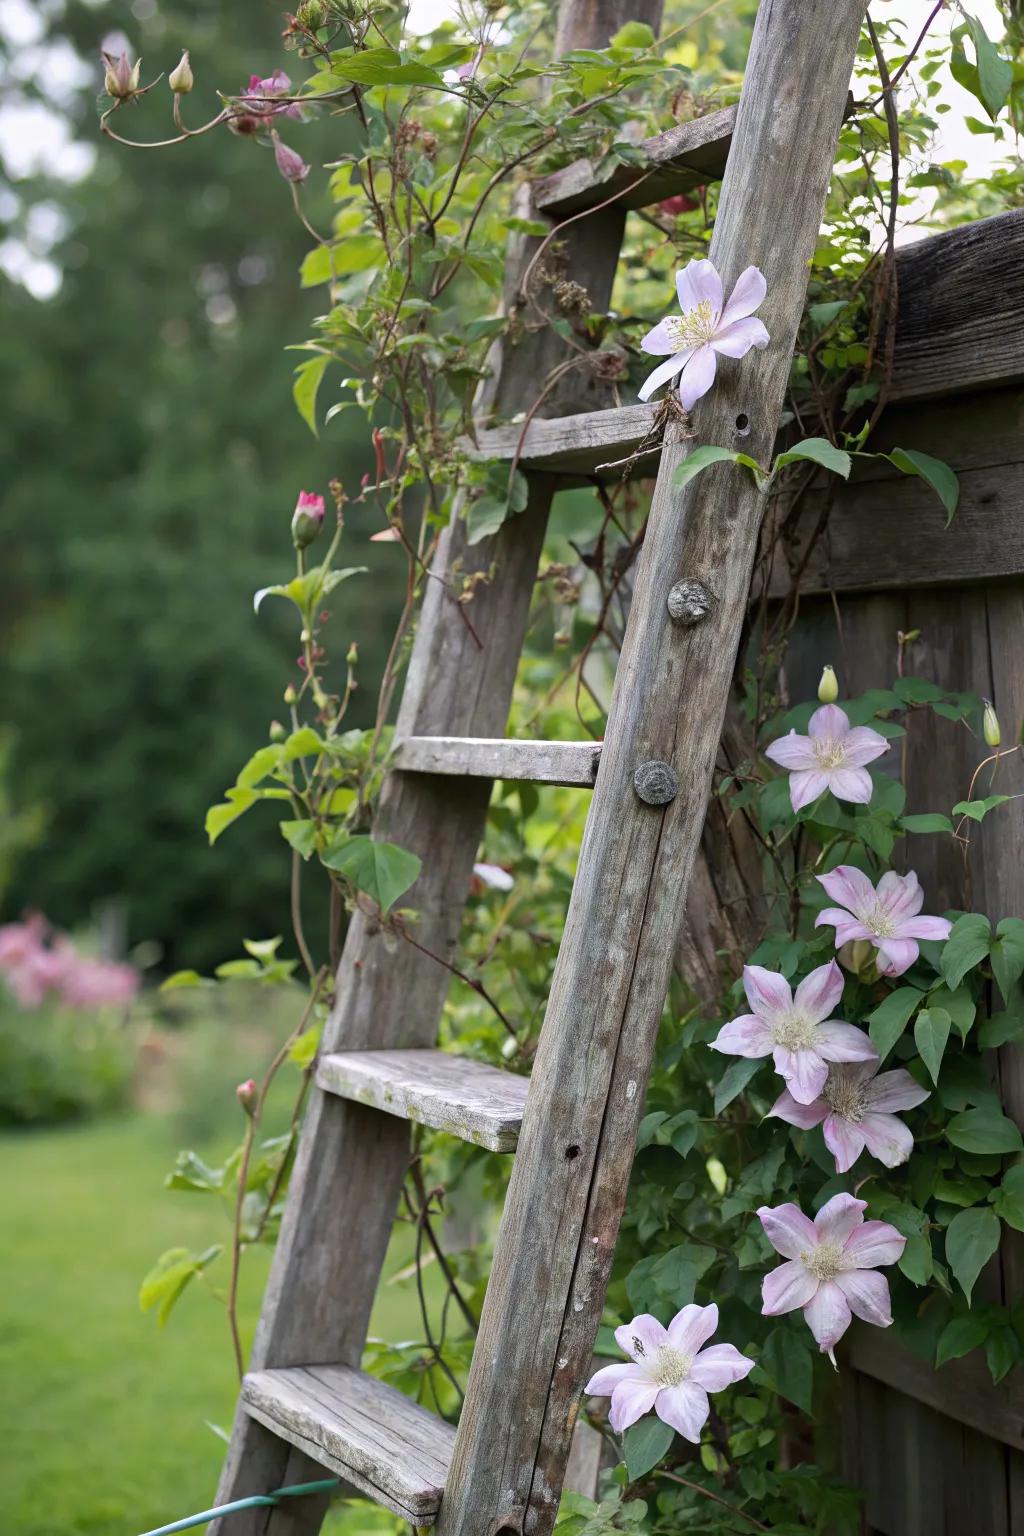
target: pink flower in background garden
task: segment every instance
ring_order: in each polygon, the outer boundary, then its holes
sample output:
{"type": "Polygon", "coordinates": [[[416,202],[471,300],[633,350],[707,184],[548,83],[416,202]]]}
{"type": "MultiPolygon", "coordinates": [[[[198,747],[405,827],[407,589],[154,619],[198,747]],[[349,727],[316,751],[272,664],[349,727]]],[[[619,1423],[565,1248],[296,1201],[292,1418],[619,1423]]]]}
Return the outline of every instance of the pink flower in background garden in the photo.
{"type": "Polygon", "coordinates": [[[310,171],[310,165],[306,163],[298,153],[285,144],[275,132],[273,136],[274,155],[277,167],[283,178],[290,182],[299,183],[305,180],[310,171]]]}
{"type": "Polygon", "coordinates": [[[866,1203],[842,1192],[827,1202],[812,1222],[792,1203],[758,1209],[758,1215],[771,1245],[788,1261],[765,1276],[762,1287],[763,1315],[775,1316],[801,1308],[820,1349],[830,1355],[854,1316],[881,1328],[893,1323],[888,1283],[875,1269],[898,1262],[907,1239],[888,1223],[863,1220],[866,1203]]]}
{"type": "Polygon", "coordinates": [[[286,116],[295,119],[301,119],[301,110],[297,103],[278,100],[291,94],[292,82],[283,70],[277,68],[271,76],[262,78],[255,74],[251,75],[248,87],[240,97],[242,104],[251,112],[262,115],[286,116]]]}
{"type": "Polygon", "coordinates": [[[913,1147],[913,1134],[894,1112],[918,1106],[930,1095],[907,1071],[901,1068],[878,1074],[878,1061],[832,1066],[821,1095],[812,1104],[801,1104],[786,1090],[768,1113],[804,1130],[822,1124],[825,1142],[835,1158],[837,1172],[846,1173],[866,1146],[869,1153],[890,1169],[908,1160],[913,1147]]]}
{"type": "Polygon", "coordinates": [[[916,874],[912,871],[903,877],[892,871],[884,873],[876,888],[862,871],[852,866],[842,865],[827,874],[817,877],[830,897],[840,905],[824,909],[817,916],[814,926],[831,925],[836,929],[835,939],[837,950],[850,941],[867,940],[878,949],[878,971],[885,976],[894,977],[903,974],[919,956],[919,940],[946,940],[953,926],[947,919],[919,915],[924,899],[916,874]]]}
{"type": "Polygon", "coordinates": [[[877,1061],[877,1051],[865,1032],[829,1016],[842,995],[844,980],[838,965],[833,961],[812,971],[797,987],[795,995],[783,976],[752,964],[743,968],[744,987],[752,1012],[727,1022],[711,1045],[713,1050],[754,1059],[772,1054],[777,1071],[786,1081],[790,1093],[799,1104],[811,1104],[822,1094],[831,1063],[877,1061]]]}
{"type": "Polygon", "coordinates": [[[619,1434],[652,1409],[659,1418],[691,1442],[698,1445],[710,1411],[708,1396],[744,1378],[753,1369],[754,1361],[744,1356],[730,1343],[703,1347],[718,1327],[718,1306],[686,1305],[666,1327],[648,1313],[615,1330],[616,1341],[634,1363],[609,1365],[597,1371],[584,1389],[588,1394],[611,1397],[610,1425],[619,1434]]]}
{"type": "Polygon", "coordinates": [[[131,966],[82,955],[68,937],[57,935],[48,943],[48,927],[42,916],[34,915],[25,922],[0,926],[0,975],[17,1002],[26,1009],[36,1009],[49,998],[72,1009],[88,1010],[105,1006],[124,1006],[132,1000],[138,989],[139,977],[131,966]]]}
{"type": "Polygon", "coordinates": [[[718,354],[740,359],[753,347],[764,348],[770,339],[763,322],[751,317],[766,296],[766,282],[760,270],[752,265],[739,276],[729,300],[724,304],[722,280],[710,260],[691,260],[675,280],[682,314],[665,318],[649,331],[640,344],[643,350],[653,355],[668,355],[668,360],[653,370],[639,391],[639,400],[646,401],[659,386],[681,373],[678,390],[682,405],[688,410],[711,388],[715,380],[718,354]]]}
{"type": "Polygon", "coordinates": [[[829,789],[839,800],[867,804],[872,796],[872,782],[865,766],[888,750],[889,743],[880,733],[868,727],[851,727],[846,713],[835,704],[825,704],[811,716],[806,737],[792,731],[765,748],[765,757],[790,771],[789,788],[793,811],[799,811],[829,789]]]}
{"type": "Polygon", "coordinates": [[[317,538],[322,528],[325,516],[325,502],[322,495],[300,491],[292,516],[291,527],[293,543],[298,549],[304,549],[317,538]]]}

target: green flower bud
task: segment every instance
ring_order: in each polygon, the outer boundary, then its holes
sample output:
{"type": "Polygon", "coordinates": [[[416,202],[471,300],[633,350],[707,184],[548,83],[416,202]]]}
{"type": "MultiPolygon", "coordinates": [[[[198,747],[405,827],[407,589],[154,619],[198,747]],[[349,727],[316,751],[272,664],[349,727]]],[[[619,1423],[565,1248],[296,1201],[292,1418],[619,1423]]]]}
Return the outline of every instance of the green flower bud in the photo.
{"type": "Polygon", "coordinates": [[[984,700],[983,723],[983,737],[986,744],[992,748],[996,748],[1000,745],[1001,737],[1000,724],[992,703],[988,700],[984,700]]]}
{"type": "Polygon", "coordinates": [[[194,83],[193,73],[190,66],[190,58],[189,51],[185,50],[178,65],[168,76],[168,83],[172,92],[179,95],[188,93],[192,91],[194,83]]]}
{"type": "Polygon", "coordinates": [[[282,723],[276,720],[271,723],[269,730],[269,737],[272,742],[280,742],[284,740],[287,734],[286,729],[282,723]]]}
{"type": "Polygon", "coordinates": [[[837,678],[832,665],[824,665],[818,687],[818,698],[821,703],[826,704],[834,703],[838,697],[839,691],[837,678]]]}
{"type": "Polygon", "coordinates": [[[303,3],[298,6],[295,18],[299,25],[309,31],[316,31],[325,25],[327,20],[327,8],[322,0],[303,0],[303,3]]]}

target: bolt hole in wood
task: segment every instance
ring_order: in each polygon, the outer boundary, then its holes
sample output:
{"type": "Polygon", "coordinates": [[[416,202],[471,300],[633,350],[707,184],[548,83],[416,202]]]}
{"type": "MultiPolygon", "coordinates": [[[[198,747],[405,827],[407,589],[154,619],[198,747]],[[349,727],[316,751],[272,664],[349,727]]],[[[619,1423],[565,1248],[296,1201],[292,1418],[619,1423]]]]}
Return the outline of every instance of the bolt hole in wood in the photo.
{"type": "MultiPolygon", "coordinates": [[[[567,1147],[565,1153],[566,1160],[572,1160],[579,1156],[580,1151],[580,1147],[574,1144],[567,1147]]],[[[498,1536],[502,1536],[500,1532],[498,1536]]]]}
{"type": "Polygon", "coordinates": [[[742,412],[737,415],[735,422],[735,430],[737,435],[741,436],[745,436],[749,435],[751,429],[749,416],[746,413],[742,412]]]}

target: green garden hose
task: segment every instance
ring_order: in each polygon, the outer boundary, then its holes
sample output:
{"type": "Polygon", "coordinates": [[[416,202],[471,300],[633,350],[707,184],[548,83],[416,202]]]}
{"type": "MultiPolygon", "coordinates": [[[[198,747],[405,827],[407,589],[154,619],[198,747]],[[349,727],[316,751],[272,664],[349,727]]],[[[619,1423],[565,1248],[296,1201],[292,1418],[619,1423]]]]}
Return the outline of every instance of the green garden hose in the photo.
{"type": "Polygon", "coordinates": [[[250,1508],[264,1506],[276,1506],[282,1498],[325,1492],[338,1487],[340,1480],[336,1478],[322,1480],[281,1488],[269,1494],[249,1496],[181,1519],[146,1532],[141,1536],[167,1536],[196,1527],[217,1518],[250,1508]]]}

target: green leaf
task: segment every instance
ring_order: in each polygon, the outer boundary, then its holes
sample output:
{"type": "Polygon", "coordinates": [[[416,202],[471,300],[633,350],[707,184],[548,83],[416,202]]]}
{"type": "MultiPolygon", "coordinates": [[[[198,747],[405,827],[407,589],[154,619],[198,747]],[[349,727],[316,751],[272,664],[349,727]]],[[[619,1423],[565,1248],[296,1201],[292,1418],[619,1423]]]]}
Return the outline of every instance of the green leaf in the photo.
{"type": "Polygon", "coordinates": [[[807,313],[815,329],[822,329],[840,314],[848,305],[850,301],[846,299],[809,305],[807,313]]]}
{"type": "Polygon", "coordinates": [[[1008,795],[996,794],[980,800],[958,802],[953,808],[953,814],[964,816],[976,822],[981,822],[990,810],[1009,801],[1012,797],[1008,795]]]}
{"type": "Polygon", "coordinates": [[[903,831],[917,834],[940,833],[952,833],[954,829],[952,822],[949,817],[939,813],[922,813],[902,817],[900,824],[903,831]]]}
{"type": "Polygon", "coordinates": [[[998,1216],[1017,1231],[1024,1231],[1024,1163],[1018,1163],[1009,1169],[1004,1176],[1001,1183],[991,1194],[989,1198],[994,1209],[998,1216]]]}
{"type": "Polygon", "coordinates": [[[159,990],[162,992],[184,988],[207,987],[215,984],[209,978],[205,978],[199,973],[191,969],[176,972],[166,978],[161,984],[159,990]]]}
{"type": "Polygon", "coordinates": [[[363,835],[348,838],[327,851],[321,858],[327,867],[340,873],[355,886],[376,900],[384,914],[393,904],[417,880],[422,866],[418,856],[394,844],[378,841],[363,835]]]}
{"type": "Polygon", "coordinates": [[[1009,1002],[1011,989],[1024,973],[1024,920],[1016,918],[1005,918],[998,923],[996,937],[990,948],[990,958],[994,975],[1004,999],[1009,1002]]]}
{"type": "Polygon", "coordinates": [[[916,988],[904,986],[889,994],[883,1001],[868,1017],[870,1039],[878,1051],[880,1060],[884,1060],[904,1031],[910,1018],[922,1000],[924,994],[916,988]]]}
{"type": "Polygon", "coordinates": [[[293,386],[293,398],[300,415],[315,436],[319,436],[316,418],[316,405],[318,393],[330,357],[326,354],[318,354],[296,368],[293,386]]]}
{"type": "Polygon", "coordinates": [[[920,1011],[915,1022],[914,1037],[918,1051],[928,1070],[934,1084],[938,1083],[939,1071],[952,1024],[951,1016],[944,1008],[930,1007],[920,1011]]]}
{"type": "Polygon", "coordinates": [[[177,1301],[191,1280],[221,1253],[221,1245],[214,1246],[197,1255],[184,1248],[174,1248],[165,1252],[146,1276],[140,1286],[139,1297],[140,1309],[144,1312],[157,1308],[159,1325],[163,1327],[177,1301]]]}
{"type": "Polygon", "coordinates": [[[648,24],[637,21],[631,21],[624,24],[613,37],[610,44],[610,48],[648,49],[654,47],[656,41],[654,33],[648,24]]]}
{"type": "Polygon", "coordinates": [[[1024,1150],[1024,1141],[1016,1124],[1006,1116],[985,1108],[973,1108],[955,1115],[946,1125],[945,1134],[953,1145],[967,1152],[986,1154],[1007,1154],[1024,1150]]]}
{"type": "Polygon", "coordinates": [[[942,1008],[949,1014],[963,1041],[975,1022],[977,1007],[969,990],[964,985],[952,991],[942,983],[929,994],[928,1004],[929,1008],[942,1008]]]}
{"type": "Polygon", "coordinates": [[[283,821],[279,823],[279,829],[282,835],[289,844],[304,860],[308,860],[316,849],[316,823],[308,819],[283,821]]]}
{"type": "Polygon", "coordinates": [[[288,1051],[288,1060],[303,1069],[309,1066],[315,1057],[319,1045],[321,1033],[319,1025],[307,1029],[295,1039],[288,1051]]]}
{"type": "Polygon", "coordinates": [[[986,1357],[993,1383],[997,1385],[1020,1360],[1024,1350],[1017,1334],[1012,1328],[998,1324],[992,1328],[986,1341],[986,1357]]]}
{"type": "Polygon", "coordinates": [[[758,1059],[737,1058],[728,1068],[715,1088],[714,1099],[714,1112],[717,1117],[736,1098],[763,1063],[758,1059]]]}
{"type": "Polygon", "coordinates": [[[292,733],[283,744],[282,757],[284,761],[293,761],[300,758],[321,755],[325,749],[325,744],[316,731],[307,726],[292,733]]]}
{"type": "Polygon", "coordinates": [[[628,1481],[636,1481],[650,1471],[666,1454],[674,1440],[674,1432],[671,1427],[652,1414],[644,1418],[626,1430],[624,1437],[624,1449],[628,1481]]]}
{"type": "Polygon", "coordinates": [[[227,792],[227,802],[213,806],[207,811],[205,819],[205,831],[212,846],[225,829],[253,805],[261,797],[255,790],[243,788],[235,788],[227,792]]]}
{"type": "Polygon", "coordinates": [[[758,1365],[780,1396],[808,1413],[812,1412],[813,1362],[811,1352],[790,1328],[776,1326],[769,1334],[758,1360],[758,1365]]]}
{"type": "Polygon", "coordinates": [[[998,52],[979,20],[966,14],[976,55],[979,89],[979,98],[994,121],[1007,101],[1013,85],[1014,73],[1012,64],[998,52]]]}
{"type": "Polygon", "coordinates": [[[715,463],[728,461],[736,464],[739,460],[739,454],[724,448],[706,444],[693,450],[676,470],[673,479],[673,484],[676,489],[682,489],[704,469],[715,463]]]}
{"type": "Polygon", "coordinates": [[[799,461],[811,461],[844,478],[848,478],[851,470],[851,458],[848,453],[840,449],[823,437],[811,437],[801,441],[792,448],[777,456],[772,469],[773,475],[780,469],[791,463],[799,461]]]}
{"type": "Polygon", "coordinates": [[[979,1026],[977,1039],[979,1048],[983,1050],[997,1049],[1006,1044],[1024,1042],[1024,1017],[1018,1012],[1009,1010],[1004,1012],[994,1015],[979,1026]]]}
{"type": "Polygon", "coordinates": [[[951,1320],[940,1335],[937,1345],[935,1364],[937,1368],[952,1359],[960,1358],[981,1345],[986,1339],[989,1329],[988,1319],[980,1314],[970,1313],[951,1320]]]}
{"type": "Polygon", "coordinates": [[[957,919],[943,948],[940,959],[940,970],[948,986],[952,989],[958,987],[965,974],[989,954],[991,923],[986,915],[975,913],[964,913],[957,919]]]}
{"type": "Polygon", "coordinates": [[[174,1169],[164,1180],[165,1187],[172,1190],[208,1194],[221,1192],[223,1187],[224,1168],[211,1168],[193,1151],[187,1150],[177,1153],[174,1169]]]}
{"type": "Polygon", "coordinates": [[[331,73],[339,78],[339,82],[348,81],[369,86],[401,84],[416,84],[443,87],[444,83],[442,76],[424,64],[412,61],[403,61],[399,53],[388,47],[349,52],[337,50],[330,55],[331,73]]]}
{"type": "Polygon", "coordinates": [[[511,512],[508,496],[488,493],[482,496],[469,502],[466,513],[467,535],[467,544],[474,545],[498,532],[511,512]]]}
{"type": "Polygon", "coordinates": [[[998,1248],[1000,1237],[1000,1223],[995,1213],[989,1210],[974,1208],[957,1213],[946,1230],[945,1251],[950,1268],[969,1302],[974,1285],[982,1269],[998,1248]]]}
{"type": "Polygon", "coordinates": [[[271,744],[258,749],[238,773],[235,787],[251,788],[258,784],[278,767],[281,756],[281,745],[271,744]]]}
{"type": "Polygon", "coordinates": [[[919,451],[895,448],[886,456],[902,473],[921,477],[936,494],[947,512],[947,526],[954,516],[958,504],[960,489],[958,477],[950,467],[942,461],[919,451]]]}

